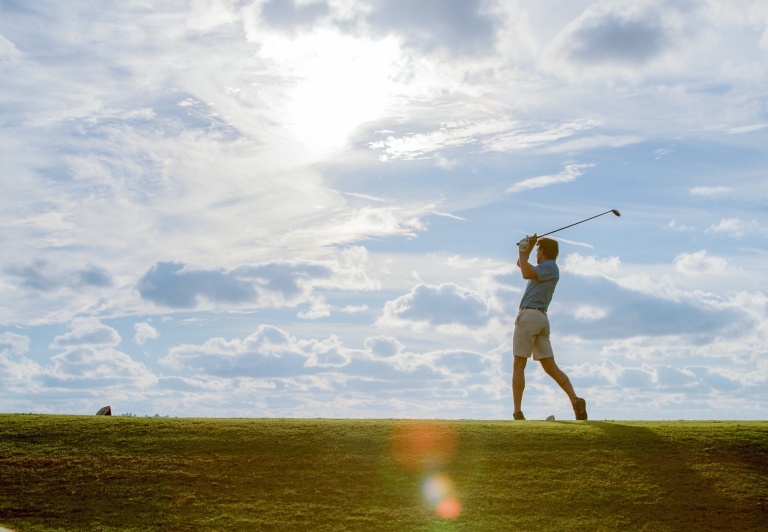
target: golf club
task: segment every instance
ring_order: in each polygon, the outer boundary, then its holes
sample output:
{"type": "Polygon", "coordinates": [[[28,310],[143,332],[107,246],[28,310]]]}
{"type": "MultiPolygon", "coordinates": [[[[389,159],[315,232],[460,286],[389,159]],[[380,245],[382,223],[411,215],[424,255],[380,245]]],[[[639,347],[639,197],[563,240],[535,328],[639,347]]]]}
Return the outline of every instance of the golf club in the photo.
{"type": "MultiPolygon", "coordinates": [[[[563,230],[585,222],[612,212],[615,216],[620,217],[621,215],[619,211],[615,209],[610,210],[602,213],[580,221],[560,228],[541,235],[537,235],[537,239],[563,230]]],[[[526,251],[528,248],[529,239],[527,235],[526,237],[517,244],[521,251],[526,251]]]]}

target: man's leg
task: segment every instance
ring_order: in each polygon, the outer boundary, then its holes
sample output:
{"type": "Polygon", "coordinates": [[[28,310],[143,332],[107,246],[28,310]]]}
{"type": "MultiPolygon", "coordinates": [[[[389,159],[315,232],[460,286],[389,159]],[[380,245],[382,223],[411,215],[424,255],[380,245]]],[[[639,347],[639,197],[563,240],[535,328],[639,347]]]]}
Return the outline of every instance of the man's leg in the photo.
{"type": "Polygon", "coordinates": [[[559,368],[555,362],[554,357],[548,357],[540,360],[541,365],[545,372],[551,377],[552,377],[568,396],[572,403],[577,397],[569,379],[567,375],[559,368]]]}
{"type": "Polygon", "coordinates": [[[512,388],[514,407],[514,413],[520,412],[523,393],[525,386],[525,377],[524,372],[527,362],[527,358],[517,356],[513,356],[514,361],[512,383],[512,388]]]}
{"type": "Polygon", "coordinates": [[[551,376],[566,393],[571,401],[577,420],[587,420],[586,402],[584,399],[577,397],[575,393],[568,377],[555,363],[554,357],[548,357],[540,360],[542,366],[546,373],[551,376]]]}

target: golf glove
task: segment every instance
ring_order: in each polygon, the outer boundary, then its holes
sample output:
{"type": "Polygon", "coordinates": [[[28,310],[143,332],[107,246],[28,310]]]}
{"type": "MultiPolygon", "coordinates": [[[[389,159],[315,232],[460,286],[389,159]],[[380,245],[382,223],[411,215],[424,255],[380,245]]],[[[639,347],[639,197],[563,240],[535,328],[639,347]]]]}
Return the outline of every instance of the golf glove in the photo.
{"type": "Polygon", "coordinates": [[[528,236],[524,238],[519,242],[517,244],[518,247],[520,252],[527,252],[530,247],[530,240],[528,236]]]}

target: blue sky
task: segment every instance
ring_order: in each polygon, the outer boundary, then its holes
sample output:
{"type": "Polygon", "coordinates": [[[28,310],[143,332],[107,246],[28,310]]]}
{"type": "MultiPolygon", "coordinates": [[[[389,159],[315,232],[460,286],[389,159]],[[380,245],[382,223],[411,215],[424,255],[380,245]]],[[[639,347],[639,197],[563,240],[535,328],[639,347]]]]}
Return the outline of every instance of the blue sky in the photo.
{"type": "MultiPolygon", "coordinates": [[[[0,5],[0,157],[3,162],[0,218],[0,411],[90,414],[109,403],[117,413],[212,416],[511,418],[511,333],[524,282],[515,266],[517,240],[525,234],[545,232],[612,208],[623,212],[559,233],[561,278],[550,311],[556,360],[566,370],[594,419],[768,418],[768,356],[768,6],[763,2],[428,0],[233,0],[102,2],[5,2],[0,5]]],[[[572,417],[566,398],[537,366],[530,366],[523,408],[528,418],[572,417]]]]}

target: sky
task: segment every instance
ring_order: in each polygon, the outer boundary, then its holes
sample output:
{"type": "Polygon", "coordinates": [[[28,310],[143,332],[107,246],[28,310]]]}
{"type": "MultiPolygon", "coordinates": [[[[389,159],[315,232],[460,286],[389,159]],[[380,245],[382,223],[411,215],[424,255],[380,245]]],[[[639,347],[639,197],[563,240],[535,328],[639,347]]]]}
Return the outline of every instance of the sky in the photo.
{"type": "MultiPolygon", "coordinates": [[[[511,419],[511,334],[525,283],[516,265],[516,241],[616,208],[622,217],[604,216],[557,234],[561,276],[549,312],[555,358],[586,402],[591,419],[768,419],[768,5],[765,1],[561,0],[232,0],[36,1],[1,0],[0,25],[0,412],[91,414],[109,404],[115,414],[234,417],[511,419]]],[[[529,419],[574,417],[566,395],[532,362],[522,408],[529,419]]]]}

